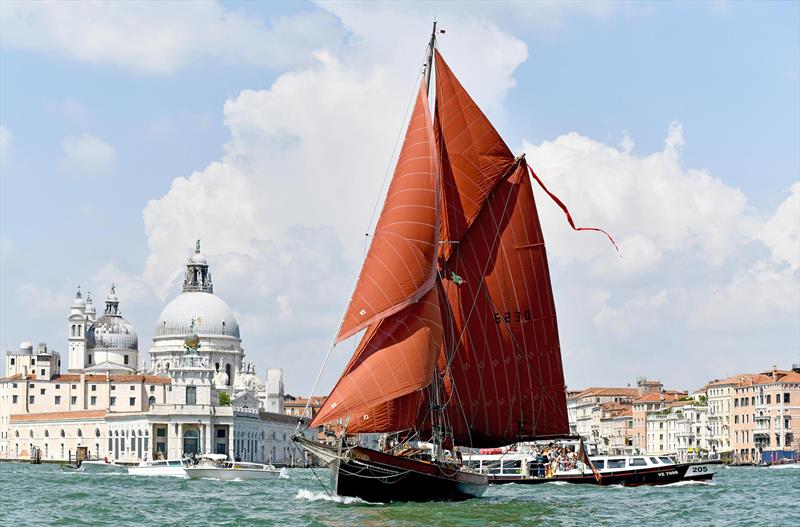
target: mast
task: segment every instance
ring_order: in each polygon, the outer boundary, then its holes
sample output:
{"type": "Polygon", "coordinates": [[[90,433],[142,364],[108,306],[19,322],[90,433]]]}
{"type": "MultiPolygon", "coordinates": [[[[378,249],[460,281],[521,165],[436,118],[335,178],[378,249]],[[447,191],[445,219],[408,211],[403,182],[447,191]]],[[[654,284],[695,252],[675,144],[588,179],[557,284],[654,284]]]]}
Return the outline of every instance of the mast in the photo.
{"type": "Polygon", "coordinates": [[[430,88],[431,76],[433,65],[433,61],[436,42],[436,31],[437,23],[435,20],[433,23],[433,27],[428,47],[428,52],[426,62],[425,78],[427,94],[430,95],[430,88]]]}

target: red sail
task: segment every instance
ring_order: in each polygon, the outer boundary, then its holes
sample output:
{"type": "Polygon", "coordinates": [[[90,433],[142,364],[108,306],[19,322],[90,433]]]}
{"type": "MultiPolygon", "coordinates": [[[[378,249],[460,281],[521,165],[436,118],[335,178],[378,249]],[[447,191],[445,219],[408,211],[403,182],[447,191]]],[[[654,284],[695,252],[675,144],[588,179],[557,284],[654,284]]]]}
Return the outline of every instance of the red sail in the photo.
{"type": "Polygon", "coordinates": [[[445,353],[439,362],[449,364],[445,386],[450,392],[448,411],[456,443],[477,446],[498,446],[524,440],[568,433],[565,392],[555,309],[543,237],[524,159],[516,160],[490,123],[477,107],[437,53],[437,96],[435,126],[442,165],[442,237],[449,241],[441,273],[447,280],[445,286],[449,309],[443,306],[443,325],[445,329],[445,353]]]}
{"type": "Polygon", "coordinates": [[[416,301],[432,287],[436,274],[436,256],[438,249],[438,163],[427,97],[423,83],[420,88],[397,164],[375,232],[353,295],[344,316],[337,339],[337,343],[416,301]]]}
{"type": "Polygon", "coordinates": [[[337,338],[338,342],[368,327],[354,355],[319,413],[312,422],[313,426],[349,416],[353,429],[364,431],[388,431],[405,429],[414,424],[420,400],[416,394],[431,384],[436,360],[442,347],[441,317],[436,283],[439,215],[438,163],[427,96],[421,84],[405,139],[372,242],[337,338]]]}
{"type": "Polygon", "coordinates": [[[409,408],[409,402],[414,400],[413,395],[431,384],[436,361],[442,347],[442,330],[437,289],[431,289],[423,298],[399,312],[370,327],[323,407],[311,423],[311,428],[349,415],[354,427],[358,426],[361,431],[377,432],[401,430],[413,426],[417,408],[409,408]],[[393,407],[385,403],[396,402],[393,407]],[[405,401],[405,411],[400,405],[405,401]]]}
{"type": "Polygon", "coordinates": [[[443,207],[442,212],[442,251],[446,258],[454,248],[453,242],[460,240],[480,211],[490,193],[502,177],[507,176],[514,162],[513,154],[457,79],[437,51],[436,56],[436,88],[435,129],[441,164],[442,177],[441,182],[443,207]]]}

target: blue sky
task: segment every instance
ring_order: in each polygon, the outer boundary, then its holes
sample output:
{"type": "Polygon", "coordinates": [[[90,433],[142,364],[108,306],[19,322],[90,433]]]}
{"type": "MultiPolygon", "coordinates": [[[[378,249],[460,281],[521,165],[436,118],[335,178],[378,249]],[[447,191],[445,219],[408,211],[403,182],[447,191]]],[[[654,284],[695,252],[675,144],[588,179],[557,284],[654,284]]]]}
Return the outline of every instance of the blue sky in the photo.
{"type": "MultiPolygon", "coordinates": [[[[240,3],[194,4],[180,20],[186,37],[180,46],[165,46],[161,63],[156,37],[144,26],[96,48],[46,36],[54,18],[76,35],[117,28],[111,3],[104,14],[65,18],[55,3],[31,8],[29,31],[4,31],[0,56],[0,123],[5,131],[0,180],[0,346],[12,350],[20,340],[46,341],[57,350],[65,351],[65,320],[75,285],[91,288],[99,305],[111,279],[121,283],[122,308],[140,333],[140,348],[146,351],[158,311],[179,288],[170,278],[199,236],[218,269],[216,290],[239,314],[246,351],[260,367],[285,367],[289,391],[307,392],[359,266],[357,246],[383,175],[426,37],[423,29],[435,13],[447,31],[441,47],[515,151],[527,144],[536,152],[577,219],[614,228],[621,239],[647,235],[647,218],[610,210],[599,190],[590,201],[556,167],[593,165],[574,153],[588,145],[602,156],[602,145],[627,153],[631,166],[651,167],[648,157],[662,151],[669,136],[681,143],[674,165],[654,171],[695,177],[690,170],[703,170],[722,187],[708,202],[712,208],[745,199],[718,230],[742,234],[710,249],[697,240],[650,236],[642,269],[623,272],[608,266],[594,240],[564,232],[554,233],[551,254],[569,385],[630,383],[634,374],[643,374],[690,388],[718,375],[800,361],[800,329],[797,322],[798,276],[792,234],[778,228],[778,242],[761,243],[763,227],[785,202],[790,224],[798,211],[790,190],[800,174],[800,6],[797,2],[494,5],[474,3],[419,4],[397,16],[397,5],[240,3]],[[785,300],[760,306],[745,330],[683,320],[680,330],[661,312],[613,326],[642,297],[675,299],[674,312],[707,309],[697,297],[758,286],[760,277],[742,287],[741,279],[762,271],[768,260],[783,275],[777,289],[788,290],[785,300]],[[338,93],[336,82],[363,89],[387,111],[366,116],[313,108],[330,93],[338,93]],[[242,186],[263,192],[253,204],[237,202],[236,194],[206,204],[202,197],[228,176],[214,176],[213,162],[235,170],[242,186]],[[322,192],[336,179],[356,178],[315,210],[285,210],[276,200],[322,192]],[[262,141],[283,131],[303,141],[303,175],[292,173],[299,163],[262,141]],[[725,350],[702,366],[669,373],[653,354],[687,359],[710,347],[725,350]],[[353,140],[352,150],[327,152],[318,135],[336,117],[353,140]],[[323,81],[316,88],[280,99],[286,108],[309,108],[282,113],[273,85],[316,76],[323,81]],[[329,281],[327,287],[277,261],[288,255],[329,281]],[[567,296],[583,292],[608,299],[587,310],[567,296]],[[190,178],[200,195],[182,194],[172,186],[176,178],[190,178]],[[593,259],[577,257],[562,246],[587,243],[593,259]],[[264,206],[255,219],[230,213],[264,206]],[[622,369],[601,368],[617,358],[632,364],[622,369]],[[313,53],[324,49],[337,63],[333,67],[313,53]],[[346,212],[346,199],[371,203],[346,212]],[[752,356],[752,346],[766,345],[759,363],[752,356]],[[389,77],[404,88],[377,89],[389,77]],[[266,283],[260,293],[248,291],[252,280],[266,283]],[[368,159],[357,158],[361,144],[371,146],[368,159]],[[290,28],[273,38],[282,16],[290,28]],[[669,135],[672,122],[680,123],[680,135],[669,135]],[[378,138],[360,137],[373,125],[378,138]],[[273,166],[286,168],[280,174],[265,176],[273,166]],[[514,80],[515,86],[497,85],[496,79],[514,80]],[[253,267],[230,265],[240,258],[253,267]],[[714,363],[731,356],[732,366],[714,363]],[[320,296],[312,306],[304,296],[320,296]]],[[[176,9],[144,4],[121,15],[162,22],[167,32],[177,21],[176,9]]],[[[3,20],[10,25],[29,8],[23,4],[3,3],[3,20]]],[[[604,172],[573,172],[603,189],[603,177],[618,169],[605,165],[604,172]]],[[[333,370],[347,357],[335,354],[333,370]]],[[[687,190],[686,200],[702,201],[687,190]]],[[[668,221],[656,222],[669,234],[668,221]]]]}

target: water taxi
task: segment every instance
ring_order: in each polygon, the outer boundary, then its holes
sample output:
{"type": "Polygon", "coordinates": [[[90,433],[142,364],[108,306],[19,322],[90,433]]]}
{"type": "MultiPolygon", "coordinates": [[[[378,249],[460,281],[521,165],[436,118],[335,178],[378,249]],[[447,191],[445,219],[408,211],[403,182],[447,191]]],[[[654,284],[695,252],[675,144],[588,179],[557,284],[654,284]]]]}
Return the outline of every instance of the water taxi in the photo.
{"type": "Polygon", "coordinates": [[[547,457],[532,451],[526,452],[505,451],[507,452],[469,454],[464,456],[464,462],[472,468],[488,474],[490,482],[497,484],[508,483],[534,484],[556,481],[587,484],[635,486],[644,485],[660,485],[686,481],[708,482],[713,478],[715,466],[722,463],[718,460],[707,460],[682,463],[677,463],[670,456],[656,455],[589,456],[592,465],[580,460],[561,462],[547,457]]]}
{"type": "Polygon", "coordinates": [[[170,459],[166,460],[143,461],[136,466],[128,467],[128,473],[132,475],[143,476],[162,476],[187,477],[186,469],[189,463],[184,459],[170,459]]]}
{"type": "Polygon", "coordinates": [[[123,472],[127,470],[126,466],[118,464],[105,458],[104,459],[90,460],[85,460],[81,462],[81,466],[88,472],[100,472],[104,473],[123,472]]]}
{"type": "Polygon", "coordinates": [[[187,468],[186,472],[189,477],[193,479],[210,478],[224,480],[246,480],[275,479],[281,476],[281,471],[270,465],[256,463],[232,461],[227,461],[227,456],[218,454],[207,454],[201,456],[198,464],[187,468]]]}

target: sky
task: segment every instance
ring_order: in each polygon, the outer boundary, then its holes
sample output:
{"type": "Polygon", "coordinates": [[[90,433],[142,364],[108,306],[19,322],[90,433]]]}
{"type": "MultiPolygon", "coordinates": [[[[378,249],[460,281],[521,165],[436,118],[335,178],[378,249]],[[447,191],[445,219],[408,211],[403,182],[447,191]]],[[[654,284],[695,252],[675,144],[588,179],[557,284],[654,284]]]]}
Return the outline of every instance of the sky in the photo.
{"type": "MultiPolygon", "coordinates": [[[[65,353],[69,305],[79,284],[100,308],[112,282],[116,284],[124,316],[136,326],[141,350],[148,351],[159,312],[180,290],[180,274],[197,238],[210,261],[216,293],[230,304],[238,318],[247,359],[256,361],[261,376],[267,367],[283,367],[287,392],[308,394],[338,326],[359,269],[373,216],[418,77],[433,18],[446,30],[438,45],[451,67],[515,152],[524,152],[540,178],[568,205],[577,224],[604,227],[620,242],[621,259],[601,235],[572,232],[559,209],[538,188],[534,190],[548,248],[567,386],[632,385],[638,376],[661,380],[670,388],[693,390],[711,379],[800,362],[800,2],[534,2],[300,3],[254,2],[5,2],[0,3],[0,346],[7,351],[27,339],[65,353]]],[[[355,347],[352,340],[335,347],[316,392],[329,390],[355,347]]]]}

